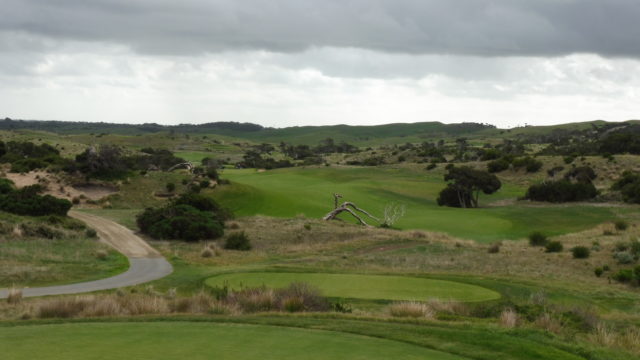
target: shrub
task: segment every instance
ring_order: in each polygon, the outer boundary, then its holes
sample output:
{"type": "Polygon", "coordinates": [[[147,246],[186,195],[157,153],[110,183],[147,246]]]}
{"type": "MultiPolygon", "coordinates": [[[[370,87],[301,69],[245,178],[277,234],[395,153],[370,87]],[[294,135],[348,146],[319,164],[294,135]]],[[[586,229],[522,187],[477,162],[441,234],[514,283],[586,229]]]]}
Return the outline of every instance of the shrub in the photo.
{"type": "Polygon", "coordinates": [[[581,183],[583,182],[573,183],[566,179],[555,181],[548,181],[538,184],[531,185],[526,192],[525,198],[530,200],[560,203],[561,202],[568,202],[583,201],[591,199],[597,196],[598,192],[594,185],[591,183],[581,183]]]}
{"type": "Polygon", "coordinates": [[[35,237],[50,239],[60,239],[64,237],[64,233],[56,229],[42,224],[26,223],[21,223],[20,227],[24,236],[35,237]]]}
{"type": "Polygon", "coordinates": [[[584,246],[577,246],[573,248],[572,247],[572,252],[573,258],[578,259],[584,259],[589,257],[590,255],[590,249],[584,246]]]}
{"type": "Polygon", "coordinates": [[[250,250],[252,246],[251,247],[250,241],[248,237],[244,231],[238,232],[233,233],[227,237],[224,247],[225,249],[234,250],[246,251],[250,250]]]}
{"type": "Polygon", "coordinates": [[[537,231],[536,232],[532,232],[529,236],[529,244],[532,246],[545,246],[548,242],[547,236],[542,233],[537,231]]]}
{"type": "Polygon", "coordinates": [[[211,184],[210,180],[204,179],[205,180],[201,180],[199,183],[200,188],[204,189],[209,188],[211,184]]]}
{"type": "Polygon", "coordinates": [[[157,239],[178,239],[188,241],[195,241],[205,239],[213,239],[221,237],[224,233],[223,221],[229,216],[227,211],[223,209],[213,200],[198,194],[189,193],[183,195],[162,208],[149,208],[137,216],[137,223],[141,231],[157,239]]]}
{"type": "Polygon", "coordinates": [[[622,220],[618,220],[614,223],[616,230],[620,231],[624,231],[628,228],[628,224],[626,221],[622,220]]]}
{"type": "Polygon", "coordinates": [[[173,183],[167,183],[165,187],[166,187],[167,192],[172,193],[175,191],[176,187],[177,186],[173,183]]]}
{"type": "Polygon", "coordinates": [[[428,171],[435,169],[437,166],[438,165],[434,163],[430,163],[426,168],[427,172],[428,171]]]}
{"type": "Polygon", "coordinates": [[[628,250],[629,248],[629,243],[628,243],[624,241],[617,241],[614,246],[615,250],[619,252],[628,250]]]}
{"type": "Polygon", "coordinates": [[[603,268],[599,267],[598,267],[594,269],[594,273],[596,276],[597,277],[601,277],[601,276],[604,272],[603,268]]]}
{"type": "Polygon", "coordinates": [[[96,238],[97,236],[97,231],[91,228],[87,228],[85,231],[85,236],[89,238],[96,238]]]}
{"type": "Polygon", "coordinates": [[[491,244],[488,249],[488,253],[494,254],[495,253],[499,253],[501,244],[500,242],[496,242],[496,243],[491,244]]]}
{"type": "Polygon", "coordinates": [[[563,244],[559,241],[551,241],[547,243],[545,247],[547,253],[561,252],[563,249],[563,244]]]}
{"type": "Polygon", "coordinates": [[[503,158],[500,159],[491,161],[487,164],[487,171],[491,173],[494,173],[503,171],[508,169],[510,165],[510,163],[507,159],[503,158]]]}
{"type": "Polygon", "coordinates": [[[634,275],[633,270],[629,269],[621,269],[611,277],[618,282],[626,283],[630,282],[634,279],[634,275]]]}
{"type": "Polygon", "coordinates": [[[613,258],[618,261],[619,264],[629,264],[633,263],[637,260],[636,259],[633,254],[627,251],[621,251],[614,253],[613,258]]]}
{"type": "Polygon", "coordinates": [[[41,185],[31,185],[18,190],[11,190],[7,193],[0,192],[0,210],[20,215],[35,216],[42,216],[53,215],[66,216],[68,210],[72,207],[72,203],[64,199],[59,199],[49,195],[41,196],[37,194],[42,191],[41,185]]]}

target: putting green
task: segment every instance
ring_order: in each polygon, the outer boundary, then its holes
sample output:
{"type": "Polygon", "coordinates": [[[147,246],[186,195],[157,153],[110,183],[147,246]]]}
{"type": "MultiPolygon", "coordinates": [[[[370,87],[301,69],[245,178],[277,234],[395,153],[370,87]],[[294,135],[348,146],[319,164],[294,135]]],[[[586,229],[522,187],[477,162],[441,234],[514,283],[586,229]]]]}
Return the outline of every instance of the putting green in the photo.
{"type": "Polygon", "coordinates": [[[232,288],[265,286],[275,288],[285,287],[294,282],[305,282],[319,288],[324,296],[348,298],[390,300],[413,300],[422,301],[435,298],[462,301],[482,301],[498,299],[501,294],[479,286],[449,281],[401,276],[346,274],[314,273],[258,272],[223,274],[206,279],[207,286],[223,286],[227,284],[232,288]]]}
{"type": "Polygon", "coordinates": [[[81,359],[85,360],[102,359],[230,359],[239,360],[258,359],[262,360],[309,359],[403,359],[460,360],[465,358],[401,342],[337,332],[300,329],[274,326],[210,323],[168,322],[147,323],[94,323],[0,327],[0,347],[2,351],[2,359],[12,360],[31,359],[68,360],[81,359]]]}

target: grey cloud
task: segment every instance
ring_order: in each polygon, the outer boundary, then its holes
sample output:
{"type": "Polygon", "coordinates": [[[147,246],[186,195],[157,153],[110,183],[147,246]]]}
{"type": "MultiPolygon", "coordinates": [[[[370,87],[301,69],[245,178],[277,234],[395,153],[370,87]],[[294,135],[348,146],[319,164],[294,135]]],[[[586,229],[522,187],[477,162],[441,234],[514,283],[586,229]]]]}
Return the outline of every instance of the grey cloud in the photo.
{"type": "Polygon", "coordinates": [[[393,53],[470,55],[479,56],[560,56],[575,53],[591,53],[616,57],[640,57],[640,2],[636,0],[314,0],[110,0],[3,0],[3,14],[0,24],[0,32],[18,32],[55,39],[113,43],[128,46],[139,52],[172,55],[189,55],[211,52],[250,50],[264,50],[272,52],[299,52],[316,47],[358,48],[393,53]]]}

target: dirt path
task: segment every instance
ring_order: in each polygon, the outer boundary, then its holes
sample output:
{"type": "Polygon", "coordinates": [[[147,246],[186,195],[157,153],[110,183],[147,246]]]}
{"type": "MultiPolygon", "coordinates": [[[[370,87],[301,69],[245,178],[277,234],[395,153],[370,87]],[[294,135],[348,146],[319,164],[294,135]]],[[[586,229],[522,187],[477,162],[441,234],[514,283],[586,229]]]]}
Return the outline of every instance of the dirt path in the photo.
{"type": "Polygon", "coordinates": [[[139,237],[134,234],[134,232],[127,228],[110,220],[98,216],[76,211],[70,211],[69,216],[85,222],[89,226],[95,229],[100,236],[100,240],[114,248],[129,258],[150,258],[161,257],[160,253],[154,249],[139,237]]]}
{"type": "MultiPolygon", "coordinates": [[[[130,230],[112,221],[96,216],[70,210],[69,215],[84,222],[98,232],[100,239],[128,257],[130,268],[124,273],[108,278],[94,281],[64,285],[23,289],[23,296],[26,297],[82,293],[137,285],[164,277],[172,273],[173,269],[170,263],[166,260],[154,249],[130,230]]],[[[8,289],[0,289],[0,299],[8,297],[8,289]]]]}

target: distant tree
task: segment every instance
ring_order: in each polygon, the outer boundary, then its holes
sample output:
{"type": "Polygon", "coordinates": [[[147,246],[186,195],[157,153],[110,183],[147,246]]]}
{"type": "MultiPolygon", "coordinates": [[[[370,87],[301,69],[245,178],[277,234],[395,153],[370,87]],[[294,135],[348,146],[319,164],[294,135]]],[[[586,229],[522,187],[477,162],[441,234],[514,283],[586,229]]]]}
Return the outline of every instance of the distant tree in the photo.
{"type": "Polygon", "coordinates": [[[466,166],[461,167],[451,167],[445,175],[445,181],[449,182],[446,188],[442,190],[437,201],[440,206],[446,206],[468,208],[477,208],[480,191],[486,194],[493,194],[501,188],[501,181],[495,176],[485,171],[477,170],[466,166]]]}
{"type": "Polygon", "coordinates": [[[6,153],[6,146],[4,142],[0,141],[0,157],[4,156],[6,153]]]}

